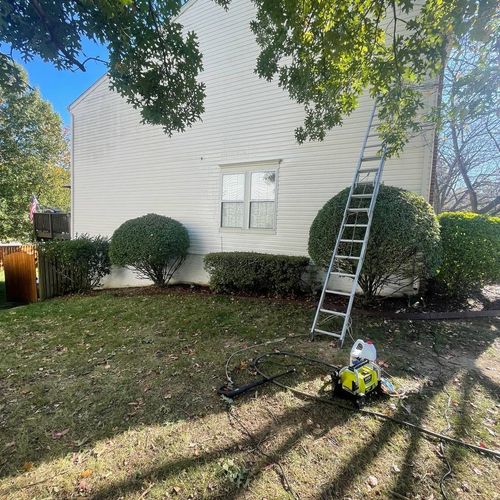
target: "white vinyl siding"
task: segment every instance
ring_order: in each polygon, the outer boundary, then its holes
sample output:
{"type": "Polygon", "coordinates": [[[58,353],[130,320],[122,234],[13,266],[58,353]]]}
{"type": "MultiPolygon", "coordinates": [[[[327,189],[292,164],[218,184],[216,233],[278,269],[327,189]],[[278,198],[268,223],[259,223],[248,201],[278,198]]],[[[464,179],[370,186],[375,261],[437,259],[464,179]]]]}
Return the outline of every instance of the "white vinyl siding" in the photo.
{"type": "MultiPolygon", "coordinates": [[[[142,124],[140,114],[109,88],[107,78],[101,79],[71,107],[73,122],[72,231],[78,233],[110,235],[125,220],[153,212],[177,219],[187,228],[191,240],[190,255],[200,255],[216,251],[252,251],[306,256],[310,224],[323,204],[351,182],[372,104],[368,97],[361,98],[359,108],[340,126],[328,133],[324,141],[297,144],[293,132],[304,120],[303,108],[293,101],[276,83],[259,79],[254,70],[259,49],[248,25],[256,13],[251,0],[233,0],[227,12],[211,0],[196,0],[181,14],[179,21],[197,33],[203,58],[204,70],[200,78],[206,85],[205,111],[202,120],[184,132],[167,137],[161,128],[142,124]],[[222,173],[259,172],[277,170],[275,201],[259,198],[269,194],[248,193],[249,213],[243,215],[247,229],[222,228],[222,173]],[[273,211],[273,229],[252,227],[268,225],[273,211]],[[250,165],[250,169],[240,169],[240,165],[250,165]]],[[[428,199],[434,130],[429,127],[411,141],[401,156],[387,161],[383,177],[384,184],[398,186],[421,194],[428,199]]],[[[228,208],[225,215],[227,223],[241,220],[240,209],[228,208]]],[[[206,282],[200,257],[197,271],[188,275],[190,280],[206,282]]],[[[427,92],[427,108],[435,103],[436,91],[431,87],[427,92]]],[[[128,283],[129,274],[123,272],[123,283],[128,283]]],[[[178,278],[184,279],[184,266],[178,278]]]]}

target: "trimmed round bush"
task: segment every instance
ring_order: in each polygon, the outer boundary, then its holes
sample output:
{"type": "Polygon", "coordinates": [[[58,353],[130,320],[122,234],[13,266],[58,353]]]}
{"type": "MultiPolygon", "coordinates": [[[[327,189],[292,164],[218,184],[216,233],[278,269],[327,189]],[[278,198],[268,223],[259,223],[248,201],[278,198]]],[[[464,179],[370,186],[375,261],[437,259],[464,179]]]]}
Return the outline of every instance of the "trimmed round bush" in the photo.
{"type": "Polygon", "coordinates": [[[437,275],[437,282],[444,286],[447,293],[451,296],[464,297],[487,284],[500,281],[500,217],[496,217],[464,212],[446,212],[439,215],[439,220],[441,228],[441,238],[443,250],[443,260],[437,275]]]}
{"type": "MultiPolygon", "coordinates": [[[[400,287],[409,280],[430,277],[435,273],[440,260],[440,234],[437,219],[431,206],[419,195],[399,188],[381,185],[375,209],[367,251],[359,283],[366,300],[370,300],[381,291],[383,287],[389,285],[400,287]]],[[[318,213],[311,226],[309,237],[309,254],[317,265],[325,267],[329,264],[349,194],[349,187],[330,199],[318,213]]],[[[364,229],[346,229],[343,239],[363,239],[364,229]]],[[[355,273],[356,262],[344,260],[337,271],[349,273],[355,273]]],[[[341,243],[339,254],[350,254],[350,243],[341,243]]],[[[352,255],[359,255],[361,244],[354,244],[352,255]]],[[[367,206],[367,199],[359,198],[356,202],[361,206],[367,206]]],[[[366,215],[358,215],[358,223],[366,222],[366,215]]],[[[356,192],[362,192],[363,185],[356,192]]]]}
{"type": "Polygon", "coordinates": [[[147,214],[147,215],[126,221],[114,232],[110,246],[110,254],[111,262],[116,266],[132,268],[139,277],[149,279],[159,286],[166,286],[172,277],[179,268],[186,258],[189,246],[189,239],[188,232],[182,224],[171,218],[156,214],[147,214]]]}

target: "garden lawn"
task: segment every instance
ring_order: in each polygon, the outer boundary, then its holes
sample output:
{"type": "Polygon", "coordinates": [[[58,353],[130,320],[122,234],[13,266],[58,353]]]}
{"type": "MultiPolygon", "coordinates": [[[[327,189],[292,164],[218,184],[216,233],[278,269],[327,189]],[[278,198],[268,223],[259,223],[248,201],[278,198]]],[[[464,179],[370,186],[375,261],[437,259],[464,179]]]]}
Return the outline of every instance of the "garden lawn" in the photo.
{"type": "MultiPolygon", "coordinates": [[[[275,386],[264,386],[257,395],[244,396],[230,405],[214,392],[224,381],[224,360],[229,353],[252,344],[308,331],[314,305],[285,301],[210,295],[174,289],[164,292],[106,292],[60,299],[0,311],[0,497],[16,499],[89,497],[94,498],[322,498],[439,498],[441,486],[449,498],[494,498],[500,478],[497,461],[467,449],[438,442],[390,422],[298,397],[275,386]]],[[[376,400],[369,407],[475,444],[498,449],[498,397],[499,369],[498,321],[485,319],[472,322],[394,322],[359,318],[354,321],[355,336],[374,339],[381,359],[398,387],[407,391],[407,398],[376,400]]],[[[238,384],[253,379],[248,358],[275,347],[309,354],[337,363],[347,363],[351,340],[342,351],[334,350],[327,340],[311,343],[304,337],[256,348],[234,358],[232,374],[238,384]]],[[[302,363],[297,374],[288,376],[283,382],[316,393],[327,380],[317,368],[302,363]]],[[[283,358],[280,363],[267,361],[261,366],[273,374],[294,360],[283,358]]]]}

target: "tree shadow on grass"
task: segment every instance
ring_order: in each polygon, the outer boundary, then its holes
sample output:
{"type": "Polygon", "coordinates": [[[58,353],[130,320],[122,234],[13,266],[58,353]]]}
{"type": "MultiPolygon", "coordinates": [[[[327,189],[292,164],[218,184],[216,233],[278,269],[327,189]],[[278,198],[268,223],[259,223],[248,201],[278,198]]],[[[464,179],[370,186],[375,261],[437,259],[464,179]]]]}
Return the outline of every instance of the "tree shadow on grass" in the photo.
{"type": "MultiPolygon", "coordinates": [[[[354,454],[350,459],[337,473],[334,479],[324,486],[319,494],[318,498],[331,500],[341,498],[348,493],[349,488],[356,478],[364,473],[369,465],[374,462],[400,427],[396,423],[389,421],[384,421],[376,435],[354,454]]],[[[413,459],[417,455],[422,439],[428,439],[416,430],[410,429],[410,436],[400,471],[396,474],[396,483],[393,491],[395,495],[410,497],[415,494],[418,483],[414,475],[413,466],[413,459]]],[[[424,400],[420,394],[414,394],[406,400],[406,404],[414,409],[410,417],[402,407],[393,416],[397,419],[409,421],[414,424],[424,426],[429,425],[424,422],[433,399],[428,397],[424,400]]],[[[464,382],[459,412],[460,416],[458,426],[452,430],[455,438],[460,439],[467,439],[467,429],[469,425],[471,404],[472,384],[464,382]]],[[[461,369],[449,363],[447,371],[440,370],[440,376],[437,384],[433,385],[433,392],[438,393],[444,390],[445,386],[452,380],[461,369]]],[[[464,450],[458,446],[453,446],[449,457],[441,457],[451,463],[456,463],[465,456],[464,450]]],[[[477,359],[490,345],[482,346],[473,343],[468,354],[477,359]]],[[[484,378],[480,379],[476,376],[492,394],[498,394],[498,386],[491,381],[484,378]]],[[[442,361],[437,353],[433,356],[434,362],[442,367],[442,361]]],[[[434,323],[435,335],[439,335],[440,326],[434,323]]],[[[448,466],[444,463],[442,476],[448,470],[448,466]]],[[[392,375],[398,375],[397,371],[392,375]]]]}
{"type": "MultiPolygon", "coordinates": [[[[224,411],[214,390],[220,384],[223,355],[213,350],[224,346],[224,351],[231,351],[242,345],[232,344],[239,327],[233,325],[225,335],[207,337],[192,327],[190,336],[185,333],[186,324],[169,326],[170,331],[181,331],[168,337],[155,334],[157,323],[147,324],[149,311],[143,307],[144,323],[138,326],[139,330],[125,336],[130,320],[128,311],[119,311],[123,323],[118,332],[123,338],[116,339],[116,331],[110,331],[108,337],[102,339],[92,332],[87,334],[88,322],[96,321],[97,332],[99,318],[87,320],[81,327],[72,324],[72,336],[66,345],[55,344],[47,346],[42,342],[31,348],[37,352],[25,358],[22,354],[26,344],[14,346],[22,352],[7,371],[5,379],[0,383],[8,399],[7,411],[0,415],[0,446],[7,451],[0,460],[0,473],[5,476],[17,474],[25,462],[48,462],[74,451],[89,449],[97,442],[117,436],[130,429],[176,422],[192,418],[193,426],[199,416],[217,415],[224,411]],[[16,377],[16,370],[26,369],[23,377],[16,377]],[[77,355],[70,357],[70,349],[78,350],[77,355]],[[4,446],[13,442],[13,448],[4,446]]],[[[112,483],[94,493],[99,499],[140,491],[148,481],[161,481],[172,477],[184,470],[193,470],[227,455],[237,456],[240,446],[253,446],[245,437],[228,446],[223,446],[200,456],[182,456],[139,471],[130,478],[112,483]]],[[[323,497],[341,496],[382,450],[397,428],[395,424],[385,422],[376,436],[353,456],[323,491],[323,497]]],[[[286,456],[309,431],[300,425],[305,417],[303,407],[286,411],[277,423],[264,426],[256,432],[256,440],[265,440],[269,433],[287,436],[279,442],[271,444],[267,454],[276,459],[286,456]]],[[[308,415],[323,431],[346,424],[351,414],[341,410],[326,413],[321,405],[312,404],[307,406],[308,415]]],[[[213,492],[205,492],[209,497],[223,494],[230,499],[242,491],[220,472],[221,476],[213,492]]],[[[271,460],[258,454],[251,468],[250,484],[257,480],[271,460]]],[[[402,468],[399,489],[404,490],[409,481],[410,469],[402,468]]],[[[419,422],[425,417],[428,402],[419,407],[414,417],[419,422]]],[[[471,355],[478,357],[488,346],[487,342],[482,346],[473,344],[471,355]]],[[[232,318],[232,309],[218,313],[217,322],[226,322],[223,313],[232,318]]],[[[238,325],[248,323],[252,318],[239,315],[234,320],[238,325]]],[[[419,438],[417,434],[408,447],[407,458],[418,443],[419,438]]],[[[266,393],[273,394],[281,390],[275,387],[266,387],[266,393]]],[[[318,358],[323,344],[312,345],[318,358]]],[[[302,380],[311,380],[316,375],[305,373],[302,380]]],[[[175,310],[178,316],[183,319],[183,310],[175,310]]],[[[447,381],[457,369],[451,368],[447,381]]],[[[397,369],[393,375],[405,373],[397,369]]],[[[197,304],[189,304],[190,310],[197,304]]]]}

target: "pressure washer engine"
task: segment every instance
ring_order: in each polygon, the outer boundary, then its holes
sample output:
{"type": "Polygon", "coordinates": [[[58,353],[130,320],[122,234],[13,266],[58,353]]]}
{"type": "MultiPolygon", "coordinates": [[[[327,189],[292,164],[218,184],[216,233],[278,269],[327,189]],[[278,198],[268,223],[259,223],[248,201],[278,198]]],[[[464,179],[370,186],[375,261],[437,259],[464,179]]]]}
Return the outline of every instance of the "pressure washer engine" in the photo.
{"type": "Polygon", "coordinates": [[[351,350],[349,365],[342,368],[332,374],[333,395],[336,396],[352,398],[359,407],[363,405],[367,397],[382,392],[381,383],[381,369],[376,363],[376,349],[374,345],[371,341],[365,342],[359,338],[354,344],[351,350]]]}

